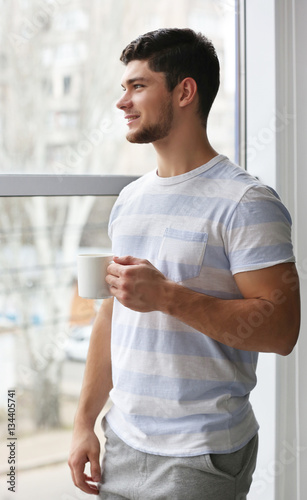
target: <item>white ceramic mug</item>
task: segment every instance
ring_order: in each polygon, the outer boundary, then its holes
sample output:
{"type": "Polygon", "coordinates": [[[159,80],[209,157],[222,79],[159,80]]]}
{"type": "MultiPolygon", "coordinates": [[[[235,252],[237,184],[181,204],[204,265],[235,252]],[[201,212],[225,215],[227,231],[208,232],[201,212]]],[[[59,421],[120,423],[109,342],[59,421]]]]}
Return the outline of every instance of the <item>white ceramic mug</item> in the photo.
{"type": "Polygon", "coordinates": [[[105,280],[107,268],[110,262],[112,262],[113,256],[112,254],[85,254],[81,255],[78,255],[78,293],[80,297],[91,299],[101,299],[111,297],[108,285],[105,280]]]}

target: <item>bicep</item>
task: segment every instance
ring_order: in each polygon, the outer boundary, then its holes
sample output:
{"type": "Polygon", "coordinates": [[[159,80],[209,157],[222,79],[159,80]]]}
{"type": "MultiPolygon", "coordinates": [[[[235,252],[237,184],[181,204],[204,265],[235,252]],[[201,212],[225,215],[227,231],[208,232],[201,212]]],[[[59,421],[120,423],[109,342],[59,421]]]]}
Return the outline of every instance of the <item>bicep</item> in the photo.
{"type": "Polygon", "coordinates": [[[294,346],[298,337],[300,322],[300,304],[299,281],[298,274],[294,263],[285,263],[254,271],[243,272],[235,274],[234,278],[239,289],[242,295],[245,299],[260,299],[268,303],[267,309],[263,309],[268,316],[270,311],[271,320],[279,325],[282,330],[286,332],[290,342],[294,346]]]}
{"type": "Polygon", "coordinates": [[[299,281],[297,272],[294,263],[285,263],[254,271],[241,272],[234,275],[234,278],[239,289],[244,298],[264,298],[273,302],[277,299],[275,298],[279,296],[281,301],[283,294],[285,299],[296,302],[299,294],[299,281]]]}

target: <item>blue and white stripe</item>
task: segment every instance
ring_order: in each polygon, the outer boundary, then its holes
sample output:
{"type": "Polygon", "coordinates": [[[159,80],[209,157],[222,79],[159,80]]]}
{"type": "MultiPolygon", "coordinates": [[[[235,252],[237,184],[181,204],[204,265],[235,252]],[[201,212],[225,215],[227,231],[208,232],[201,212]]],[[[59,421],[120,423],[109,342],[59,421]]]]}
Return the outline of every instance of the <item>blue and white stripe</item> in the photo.
{"type": "MultiPolygon", "coordinates": [[[[257,353],[244,351],[219,343],[170,316],[158,312],[144,313],[133,312],[115,300],[114,305],[112,333],[112,354],[113,388],[110,394],[114,404],[107,417],[112,428],[129,446],[150,453],[175,456],[191,456],[206,453],[226,453],[240,448],[257,432],[258,426],[249,401],[249,394],[256,382],[257,353]]],[[[228,300],[243,299],[234,279],[235,273],[263,268],[283,262],[294,261],[291,239],[291,220],[288,212],[274,191],[262,184],[223,156],[218,156],[206,164],[179,177],[161,178],[153,171],[126,187],[119,197],[111,213],[109,231],[115,256],[130,255],[147,259],[169,278],[198,292],[228,300]]]]}

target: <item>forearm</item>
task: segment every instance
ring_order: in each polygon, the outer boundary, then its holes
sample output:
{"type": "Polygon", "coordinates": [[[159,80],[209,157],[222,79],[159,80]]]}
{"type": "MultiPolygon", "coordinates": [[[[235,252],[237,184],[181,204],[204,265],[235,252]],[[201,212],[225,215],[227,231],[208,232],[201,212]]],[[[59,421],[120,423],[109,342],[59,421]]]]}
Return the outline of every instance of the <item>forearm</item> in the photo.
{"type": "Polygon", "coordinates": [[[78,407],[75,418],[75,426],[84,426],[93,428],[97,417],[107,401],[112,385],[111,360],[111,325],[113,305],[113,299],[105,299],[98,313],[93,326],[83,381],[78,407]]]}
{"type": "Polygon", "coordinates": [[[265,352],[273,352],[284,355],[289,354],[297,341],[300,323],[300,309],[299,280],[294,263],[285,263],[254,271],[237,273],[234,278],[243,299],[233,300],[224,300],[196,292],[179,284],[169,280],[147,260],[126,256],[120,258],[114,256],[114,263],[109,265],[107,279],[112,294],[126,307],[141,312],[159,311],[172,316],[217,341],[242,350],[265,352]]]}
{"type": "Polygon", "coordinates": [[[288,322],[288,316],[283,313],[282,296],[277,301],[260,298],[256,298],[233,300],[225,300],[198,293],[175,283],[168,281],[165,288],[161,309],[164,313],[169,314],[215,340],[229,346],[248,351],[273,352],[280,354],[288,354],[292,347],[292,341],[289,337],[288,332],[294,326],[288,322]]]}

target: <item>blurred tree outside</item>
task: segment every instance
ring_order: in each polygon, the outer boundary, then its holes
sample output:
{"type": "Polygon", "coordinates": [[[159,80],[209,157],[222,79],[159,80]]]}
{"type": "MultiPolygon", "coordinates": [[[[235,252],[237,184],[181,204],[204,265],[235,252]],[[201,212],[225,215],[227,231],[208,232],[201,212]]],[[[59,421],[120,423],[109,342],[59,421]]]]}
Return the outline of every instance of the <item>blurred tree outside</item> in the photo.
{"type": "MultiPolygon", "coordinates": [[[[108,155],[102,156],[100,146],[111,129],[111,109],[117,90],[113,83],[111,64],[108,78],[102,78],[101,61],[105,61],[113,33],[107,35],[97,28],[107,18],[115,26],[120,20],[114,9],[108,12],[109,3],[92,2],[85,10],[78,9],[79,2],[65,2],[65,6],[58,5],[50,15],[42,10],[42,3],[33,1],[21,5],[19,1],[2,3],[1,22],[2,81],[1,124],[2,135],[0,151],[3,173],[56,173],[61,183],[61,176],[70,173],[107,173],[117,161],[118,151],[116,140],[107,140],[108,155]],[[71,50],[79,45],[80,52],[71,50]]],[[[39,427],[55,427],[60,425],[59,394],[63,359],[63,345],[69,332],[70,308],[75,287],[75,261],[86,223],[95,206],[95,198],[90,196],[57,198],[37,197],[1,200],[1,247],[8,251],[1,253],[3,279],[1,285],[4,302],[14,302],[18,324],[24,337],[29,365],[18,366],[17,380],[31,383],[35,424],[39,427]]],[[[102,219],[100,230],[105,232],[106,228],[102,219]]]]}
{"type": "MultiPolygon", "coordinates": [[[[221,13],[210,0],[143,1],[109,0],[48,0],[1,1],[0,6],[0,160],[2,173],[56,174],[60,183],[63,176],[69,174],[141,174],[155,167],[154,150],[142,145],[130,145],[124,139],[124,126],[121,114],[114,105],[121,93],[120,83],[123,70],[119,57],[124,46],[141,33],[164,26],[197,27],[205,20],[211,30],[210,37],[216,35],[216,43],[223,61],[224,54],[222,29],[218,29],[221,13]]],[[[27,352],[27,363],[19,363],[17,367],[17,384],[30,384],[33,403],[34,422],[37,427],[56,427],[61,425],[59,398],[64,357],[63,346],[70,331],[71,317],[71,304],[75,293],[76,275],[75,262],[79,247],[109,246],[106,234],[108,214],[114,199],[102,203],[94,197],[40,197],[2,198],[0,214],[1,253],[0,314],[4,318],[8,310],[13,310],[15,324],[27,352]],[[91,219],[95,221],[91,230],[91,219]]],[[[220,101],[216,108],[219,118],[223,112],[230,121],[234,97],[222,89],[220,101]]],[[[228,146],[233,131],[226,125],[228,146]]],[[[216,128],[220,129],[221,123],[218,119],[216,128]]]]}

